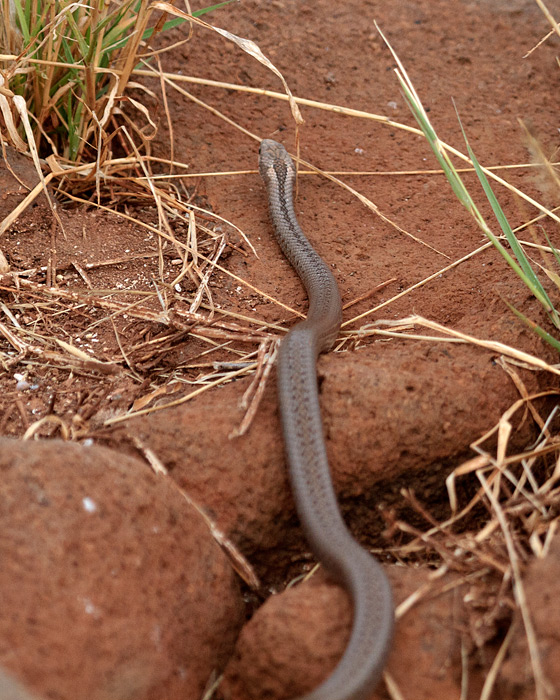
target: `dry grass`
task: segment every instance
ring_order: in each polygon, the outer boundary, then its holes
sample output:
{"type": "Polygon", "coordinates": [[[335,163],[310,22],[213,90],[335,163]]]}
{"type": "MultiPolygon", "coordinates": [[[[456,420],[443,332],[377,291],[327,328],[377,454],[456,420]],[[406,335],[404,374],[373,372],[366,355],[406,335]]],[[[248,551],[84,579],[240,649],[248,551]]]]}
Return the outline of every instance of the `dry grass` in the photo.
{"type": "MultiPolygon", "coordinates": [[[[141,14],[126,14],[134,5],[106,9],[107,16],[90,16],[85,5],[78,3],[61,10],[57,16],[40,16],[43,28],[22,49],[22,37],[12,30],[14,16],[5,2],[3,10],[13,21],[4,24],[3,47],[15,53],[1,55],[15,90],[2,92],[5,122],[14,145],[24,151],[25,145],[17,135],[13,106],[20,104],[19,118],[26,127],[31,153],[41,180],[0,225],[0,232],[6,232],[42,192],[54,191],[61,202],[79,203],[114,213],[157,235],[160,279],[156,291],[143,291],[135,301],[120,302],[113,291],[93,289],[85,269],[75,268],[89,288],[84,293],[67,291],[56,287],[58,269],[52,255],[46,268],[46,286],[36,281],[45,271],[33,269],[15,273],[4,268],[2,291],[27,300],[39,322],[31,334],[5,306],[7,319],[0,331],[12,348],[0,358],[5,369],[15,369],[25,359],[64,369],[120,374],[123,363],[138,381],[142,378],[134,371],[132,360],[138,363],[139,346],[124,347],[118,336],[120,354],[103,363],[48,332],[49,318],[87,306],[107,313],[86,329],[86,334],[100,324],[111,323],[123,316],[170,330],[160,335],[157,344],[163,353],[186,334],[209,343],[208,353],[224,346],[233,359],[196,382],[202,386],[167,405],[176,405],[190,399],[209,388],[248,373],[265,363],[270,368],[269,351],[271,341],[278,337],[278,328],[249,317],[231,318],[226,309],[217,314],[212,299],[211,282],[216,270],[231,275],[219,262],[227,248],[241,250],[239,243],[254,253],[251,243],[236,226],[194,205],[182,183],[175,185],[175,170],[184,171],[189,167],[183,162],[153,158],[148,151],[154,128],[148,136],[144,127],[137,128],[122,108],[125,88],[130,82],[133,67],[142,59],[151,74],[159,75],[165,105],[168,78],[145,62],[155,30],[146,38],[151,13],[160,12],[155,28],[160,30],[171,15],[220,33],[267,66],[284,81],[280,73],[252,42],[232,35],[166,3],[143,4],[141,14]],[[123,41],[110,68],[99,54],[93,65],[83,54],[73,55],[71,61],[56,60],[56,53],[45,37],[56,24],[63,43],[67,26],[74,39],[76,22],[87,34],[84,21],[103,25],[97,36],[97,53],[105,51],[104,33],[111,21],[117,22],[112,31],[123,38],[128,27],[133,29],[130,40],[123,41]],[[37,95],[48,95],[66,72],[65,84],[77,103],[71,108],[81,110],[85,101],[81,92],[90,88],[88,113],[60,148],[50,139],[51,152],[44,162],[39,160],[42,144],[61,116],[56,104],[46,117],[37,95]],[[34,88],[23,110],[15,92],[20,77],[32,74],[39,81],[46,70],[49,82],[34,88]],[[159,223],[153,225],[124,211],[121,201],[155,207],[159,223]],[[170,281],[165,275],[163,250],[172,247],[180,261],[180,271],[170,281]],[[191,298],[183,298],[175,292],[185,279],[197,286],[191,298]],[[189,228],[188,241],[177,240],[170,219],[189,228]],[[29,135],[34,112],[42,115],[35,140],[29,135]],[[116,159],[110,146],[116,138],[125,155],[116,159]],[[169,176],[153,176],[152,165],[169,169],[169,176]],[[225,232],[217,235],[204,221],[220,223],[225,232]],[[97,125],[98,137],[90,144],[93,125],[97,125]],[[98,99],[90,93],[92,84],[96,85],[98,99]],[[81,144],[72,151],[71,142],[81,144]],[[112,123],[114,131],[104,128],[112,123]]],[[[108,425],[164,407],[147,405],[164,395],[173,394],[175,379],[169,379],[170,391],[163,390],[160,382],[150,385],[148,393],[135,401],[131,413],[108,420],[108,425]]],[[[76,438],[85,434],[81,423],[77,430],[64,425],[62,434],[76,438]]],[[[145,105],[133,101],[148,125],[155,126],[145,105]]],[[[247,416],[253,415],[262,389],[257,386],[247,416]]],[[[117,265],[125,259],[100,261],[96,265],[117,265]]],[[[300,120],[297,104],[291,104],[295,120],[300,120]]],[[[31,21],[37,22],[39,13],[32,9],[31,21]]],[[[238,283],[251,288],[250,282],[235,278],[238,283]]],[[[154,344],[145,349],[153,356],[154,344]]]]}
{"type": "MultiPolygon", "coordinates": [[[[538,641],[532,622],[530,607],[523,585],[523,570],[532,558],[545,556],[559,525],[560,487],[560,440],[548,427],[557,409],[545,420],[538,411],[537,405],[544,395],[530,396],[526,393],[520,379],[516,376],[521,391],[526,395],[506,412],[495,427],[470,446],[479,456],[453,470],[447,479],[451,516],[446,522],[437,522],[422,506],[411,491],[403,491],[402,495],[425,521],[428,529],[422,530],[402,521],[392,522],[392,531],[404,533],[409,539],[406,544],[393,548],[393,554],[401,560],[415,559],[439,562],[430,582],[398,606],[397,617],[403,616],[416,603],[441,591],[440,581],[450,570],[460,576],[453,585],[485,579],[476,613],[471,614],[471,642],[480,647],[493,638],[504,617],[504,610],[518,609],[526,635],[534,677],[536,697],[540,700],[551,697],[551,689],[541,665],[538,641]],[[508,454],[508,444],[514,432],[513,420],[518,412],[530,414],[542,430],[534,446],[522,454],[508,454]],[[480,486],[475,496],[459,509],[456,491],[456,481],[473,475],[478,479],[480,486]],[[477,515],[475,522],[481,523],[478,529],[473,529],[472,515],[476,508],[486,516],[477,515]],[[494,443],[493,449],[484,445],[494,443]]],[[[481,700],[489,698],[512,637],[516,623],[509,621],[509,631],[504,638],[480,696],[481,700]]]]}

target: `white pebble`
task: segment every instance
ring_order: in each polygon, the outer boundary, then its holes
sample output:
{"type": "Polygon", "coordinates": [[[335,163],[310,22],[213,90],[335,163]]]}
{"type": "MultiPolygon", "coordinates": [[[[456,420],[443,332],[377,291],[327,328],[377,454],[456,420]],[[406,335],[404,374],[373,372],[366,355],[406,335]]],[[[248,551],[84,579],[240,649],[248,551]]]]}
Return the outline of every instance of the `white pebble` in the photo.
{"type": "Polygon", "coordinates": [[[97,510],[97,506],[95,502],[90,498],[89,497],[85,497],[82,499],[82,503],[84,508],[87,512],[92,513],[96,511],[97,510]]]}

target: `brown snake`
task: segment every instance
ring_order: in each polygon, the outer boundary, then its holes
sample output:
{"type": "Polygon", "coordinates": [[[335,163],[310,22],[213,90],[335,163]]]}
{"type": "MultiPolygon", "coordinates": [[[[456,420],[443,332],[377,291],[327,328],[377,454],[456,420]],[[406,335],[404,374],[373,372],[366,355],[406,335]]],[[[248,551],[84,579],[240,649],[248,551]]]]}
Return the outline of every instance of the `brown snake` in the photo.
{"type": "Polygon", "coordinates": [[[310,301],[307,318],[293,327],[280,345],[277,368],[279,400],[286,455],[297,512],[312,551],[330,575],[349,592],[353,605],[353,628],[345,653],[331,675],[320,686],[299,700],[366,700],[370,697],[381,675],[392,639],[394,612],[391,588],[383,570],[376,560],[352,538],[340,513],[330,474],[322,428],[315,363],[319,353],[330,349],[338,333],[342,317],[341,298],[334,278],[329,268],[314,250],[297,222],[293,206],[294,164],[284,147],[273,140],[262,140],[260,148],[259,169],[268,191],[270,213],[279,245],[305,286],[310,301]]]}

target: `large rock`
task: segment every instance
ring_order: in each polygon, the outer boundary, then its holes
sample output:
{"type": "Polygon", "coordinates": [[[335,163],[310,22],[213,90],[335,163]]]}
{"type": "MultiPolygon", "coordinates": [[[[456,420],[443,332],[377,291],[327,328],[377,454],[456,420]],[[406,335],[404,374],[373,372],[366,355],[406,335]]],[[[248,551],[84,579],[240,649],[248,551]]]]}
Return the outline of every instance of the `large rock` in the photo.
{"type": "MultiPolygon", "coordinates": [[[[220,688],[224,700],[287,700],[301,695],[319,684],[333,670],[345,647],[350,631],[351,611],[348,599],[341,589],[331,584],[320,574],[306,582],[268,599],[242,631],[220,688]]],[[[455,589],[451,584],[445,592],[430,596],[413,607],[398,621],[394,641],[387,668],[404,697],[416,700],[432,700],[436,698],[458,698],[460,694],[461,628],[465,614],[457,604],[459,586],[455,589]]],[[[387,568],[398,604],[428,581],[429,570],[393,566],[387,568]]],[[[373,698],[385,698],[382,681],[373,698]]],[[[448,577],[447,585],[458,577],[448,577]]],[[[436,583],[435,590],[441,590],[442,586],[436,583]]]]}
{"type": "MultiPolygon", "coordinates": [[[[378,509],[380,503],[402,511],[402,487],[412,488],[438,519],[448,517],[445,478],[453,468],[474,455],[468,446],[498,421],[500,417],[519,397],[517,389],[488,352],[458,346],[442,347],[403,346],[396,343],[381,353],[375,345],[354,353],[332,353],[319,359],[320,383],[324,428],[331,469],[343,511],[354,533],[369,544],[382,543],[378,536],[385,526],[378,509]]],[[[238,402],[247,383],[235,382],[197,397],[196,401],[129,421],[125,429],[153,450],[170,471],[173,478],[207,508],[219,525],[250,557],[268,552],[268,565],[274,565],[278,547],[285,552],[303,548],[289,488],[279,421],[275,382],[271,380],[248,433],[235,439],[229,437],[244,416],[238,402]]],[[[528,429],[511,435],[510,449],[526,444],[528,429]]],[[[523,378],[530,392],[538,386],[536,375],[527,372],[523,378]]]]}
{"type": "Polygon", "coordinates": [[[39,695],[60,700],[170,700],[199,697],[207,683],[228,659],[241,619],[241,602],[233,569],[196,511],[190,507],[169,478],[155,476],[145,464],[104,448],[59,442],[21,442],[4,439],[0,440],[0,476],[2,487],[0,510],[0,665],[39,695]]]}

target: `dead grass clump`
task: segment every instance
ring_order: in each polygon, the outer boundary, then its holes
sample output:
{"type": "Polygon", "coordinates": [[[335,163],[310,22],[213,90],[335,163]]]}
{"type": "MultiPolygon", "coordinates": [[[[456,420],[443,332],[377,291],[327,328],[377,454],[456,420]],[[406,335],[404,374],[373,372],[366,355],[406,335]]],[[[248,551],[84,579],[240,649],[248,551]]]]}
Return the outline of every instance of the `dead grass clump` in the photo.
{"type": "MultiPolygon", "coordinates": [[[[188,164],[174,160],[173,127],[165,90],[177,87],[161,71],[155,37],[180,23],[197,24],[219,34],[268,67],[283,82],[296,121],[302,121],[297,107],[281,74],[254,43],[199,20],[200,15],[228,3],[220,3],[188,15],[170,3],[129,0],[123,3],[56,2],[0,0],[3,23],[0,33],[0,130],[3,140],[32,159],[40,181],[0,224],[0,234],[10,233],[19,218],[43,192],[51,208],[52,218],[46,265],[26,269],[0,261],[6,303],[0,332],[7,344],[0,360],[4,369],[23,377],[19,385],[35,385],[33,375],[39,373],[55,386],[69,373],[78,396],[80,375],[112,377],[104,396],[121,395],[123,382],[136,386],[127,396],[128,417],[167,406],[176,393],[186,394],[170,404],[186,401],[206,389],[261,367],[263,371],[247,400],[248,419],[239,429],[245,431],[267,376],[279,327],[215,307],[211,279],[217,274],[228,275],[243,287],[252,287],[219,264],[233,248],[245,255],[256,252],[244,234],[234,225],[202,207],[204,203],[186,183],[188,164]],[[89,206],[116,216],[148,234],[150,251],[138,254],[152,261],[150,278],[128,288],[108,289],[96,284],[98,270],[120,269],[135,257],[128,251],[91,262],[59,262],[68,239],[53,193],[61,204],[89,206]],[[170,132],[170,158],[156,158],[149,153],[156,121],[146,104],[159,96],[132,78],[137,65],[160,81],[161,97],[170,132]],[[75,339],[96,335],[103,328],[104,346],[79,347],[75,339]],[[186,337],[199,345],[186,363],[180,358],[186,337]],[[65,279],[78,281],[67,289],[65,279]]],[[[49,436],[57,429],[64,438],[83,438],[100,424],[92,421],[103,398],[89,394],[63,409],[64,425],[48,420],[29,432],[36,424],[18,395],[21,434],[49,436]]],[[[42,420],[55,411],[56,389],[47,407],[36,408],[42,420]]],[[[103,416],[104,425],[125,419],[121,409],[103,416]]],[[[182,41],[191,39],[190,30],[182,41]]]]}
{"type": "Polygon", "coordinates": [[[446,480],[452,516],[444,522],[437,522],[418,500],[413,492],[404,489],[402,495],[427,524],[427,530],[413,527],[405,521],[394,521],[390,527],[393,537],[402,532],[408,539],[407,543],[393,548],[392,552],[399,559],[413,559],[431,563],[434,569],[431,581],[399,606],[396,615],[401,616],[418,601],[435,594],[448,584],[440,582],[445,573],[452,572],[459,576],[452,585],[466,584],[468,592],[463,597],[468,627],[463,634],[473,649],[481,649],[490,642],[502,640],[480,695],[481,700],[489,699],[499,674],[500,666],[513,639],[517,621],[514,612],[518,612],[527,640],[537,699],[549,698],[550,687],[542,667],[537,638],[523,581],[523,572],[533,559],[545,557],[560,524],[560,439],[554,426],[557,421],[557,407],[544,419],[538,407],[544,397],[559,393],[550,391],[534,396],[526,394],[504,414],[496,425],[471,446],[478,455],[455,469],[446,480]],[[517,430],[526,420],[532,420],[539,430],[538,438],[525,452],[509,454],[508,447],[517,418],[517,430]],[[467,504],[460,504],[455,490],[458,480],[473,476],[480,482],[477,492],[467,504]],[[476,509],[477,518],[471,517],[476,509]]]}

